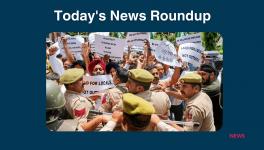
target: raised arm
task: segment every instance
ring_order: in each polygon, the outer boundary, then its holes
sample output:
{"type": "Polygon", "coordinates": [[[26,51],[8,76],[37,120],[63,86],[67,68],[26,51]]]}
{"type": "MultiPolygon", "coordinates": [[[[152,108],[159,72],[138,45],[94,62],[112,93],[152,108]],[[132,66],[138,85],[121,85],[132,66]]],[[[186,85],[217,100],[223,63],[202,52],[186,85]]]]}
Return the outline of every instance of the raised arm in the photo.
{"type": "Polygon", "coordinates": [[[63,47],[68,60],[72,63],[75,61],[73,60],[75,60],[73,55],[71,51],[68,47],[67,41],[67,37],[64,36],[62,37],[63,47]]]}
{"type": "Polygon", "coordinates": [[[91,47],[89,43],[87,42],[86,42],[82,44],[82,56],[84,61],[86,65],[86,71],[88,74],[88,66],[90,62],[89,55],[89,54],[91,51],[91,47]]]}

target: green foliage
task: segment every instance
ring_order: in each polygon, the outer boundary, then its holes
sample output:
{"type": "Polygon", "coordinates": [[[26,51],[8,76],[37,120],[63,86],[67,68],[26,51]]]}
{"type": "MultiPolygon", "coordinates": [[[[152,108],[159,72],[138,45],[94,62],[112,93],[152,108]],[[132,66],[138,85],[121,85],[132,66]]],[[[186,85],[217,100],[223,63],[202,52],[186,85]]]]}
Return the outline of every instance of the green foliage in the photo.
{"type": "Polygon", "coordinates": [[[169,32],[156,32],[154,35],[154,39],[157,40],[165,40],[169,41],[173,43],[175,43],[176,39],[175,33],[169,32]]]}
{"type": "Polygon", "coordinates": [[[110,32],[109,35],[110,37],[121,38],[122,38],[122,39],[126,37],[126,32],[110,32]]]}
{"type": "Polygon", "coordinates": [[[88,32],[64,32],[67,34],[71,36],[80,35],[88,35],[90,33],[88,32]]]}
{"type": "Polygon", "coordinates": [[[203,45],[205,48],[205,50],[218,50],[223,49],[217,46],[219,39],[220,41],[221,35],[219,33],[215,32],[203,32],[202,35],[203,45]]]}

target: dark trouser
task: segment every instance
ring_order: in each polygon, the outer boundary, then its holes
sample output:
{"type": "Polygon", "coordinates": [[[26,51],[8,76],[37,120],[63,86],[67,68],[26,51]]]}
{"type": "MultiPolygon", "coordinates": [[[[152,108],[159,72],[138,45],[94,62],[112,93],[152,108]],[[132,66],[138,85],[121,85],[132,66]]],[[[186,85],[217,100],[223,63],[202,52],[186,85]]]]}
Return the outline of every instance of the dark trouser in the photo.
{"type": "Polygon", "coordinates": [[[171,115],[170,113],[170,119],[173,120],[177,121],[181,121],[183,117],[183,103],[179,105],[171,105],[170,111],[171,115]]]}

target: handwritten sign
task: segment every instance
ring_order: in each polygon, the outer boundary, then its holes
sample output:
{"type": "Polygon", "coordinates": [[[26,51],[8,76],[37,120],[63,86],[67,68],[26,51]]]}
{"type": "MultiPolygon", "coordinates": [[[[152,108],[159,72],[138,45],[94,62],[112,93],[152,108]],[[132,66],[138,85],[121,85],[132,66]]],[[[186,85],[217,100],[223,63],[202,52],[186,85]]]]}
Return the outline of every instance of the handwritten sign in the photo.
{"type": "MultiPolygon", "coordinates": [[[[67,45],[68,47],[71,51],[74,56],[77,60],[82,60],[82,56],[81,55],[82,50],[81,47],[83,42],[84,44],[84,38],[80,36],[66,36],[67,38],[67,45]]],[[[65,57],[66,56],[62,40],[60,39],[59,38],[58,44],[60,49],[60,53],[65,57]]]]}
{"type": "MultiPolygon", "coordinates": [[[[159,45],[161,41],[160,40],[156,40],[150,39],[150,43],[151,51],[154,52],[155,52],[155,51],[159,45]]],[[[135,46],[131,46],[130,50],[135,52],[144,51],[144,47],[142,46],[143,47],[135,46]]],[[[128,51],[128,47],[126,46],[124,50],[126,53],[128,51]]]]}
{"type": "Polygon", "coordinates": [[[126,41],[127,39],[127,45],[141,47],[145,46],[144,45],[144,41],[145,39],[149,40],[150,38],[150,33],[148,32],[127,32],[126,41]]]}
{"type": "Polygon", "coordinates": [[[95,35],[95,49],[96,53],[97,53],[102,57],[107,54],[108,55],[110,56],[110,59],[119,61],[120,60],[123,58],[123,51],[126,44],[124,39],[122,39],[110,37],[99,35],[95,35]]]}
{"type": "Polygon", "coordinates": [[[176,44],[179,45],[186,43],[194,43],[202,45],[202,42],[201,33],[195,33],[197,34],[186,35],[188,36],[177,37],[176,40],[176,44]]]}
{"type": "Polygon", "coordinates": [[[85,89],[83,93],[84,96],[88,96],[95,93],[104,91],[104,90],[115,87],[114,83],[113,82],[112,76],[110,75],[105,75],[89,76],[85,75],[83,78],[84,80],[84,89],[85,89]]]}
{"type": "Polygon", "coordinates": [[[90,33],[88,37],[89,43],[94,43],[95,41],[95,35],[109,36],[109,32],[92,32],[94,33],[90,33]]]}
{"type": "Polygon", "coordinates": [[[161,41],[156,49],[154,53],[156,58],[158,61],[171,66],[180,66],[180,64],[177,60],[177,55],[176,50],[172,43],[171,43],[168,41],[161,41]]]}
{"type": "MultiPolygon", "coordinates": [[[[204,52],[204,48],[199,44],[189,43],[184,43],[186,44],[181,44],[179,47],[179,53],[178,53],[181,58],[183,62],[185,62],[189,63],[192,67],[197,68],[201,65],[202,57],[202,53],[204,52]]],[[[191,69],[191,71],[193,71],[196,69],[191,69]]]]}
{"type": "Polygon", "coordinates": [[[155,51],[159,46],[162,41],[158,40],[155,40],[151,39],[150,42],[151,51],[154,52],[155,52],[155,51]]]}

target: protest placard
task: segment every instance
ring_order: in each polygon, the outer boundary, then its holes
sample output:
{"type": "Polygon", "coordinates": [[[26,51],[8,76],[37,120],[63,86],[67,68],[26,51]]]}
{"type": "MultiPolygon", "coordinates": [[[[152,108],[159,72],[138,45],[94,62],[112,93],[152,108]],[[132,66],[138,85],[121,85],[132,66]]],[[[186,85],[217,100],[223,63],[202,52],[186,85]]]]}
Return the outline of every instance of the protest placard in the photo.
{"type": "MultiPolygon", "coordinates": [[[[184,43],[186,44],[181,44],[179,47],[179,51],[178,53],[181,58],[183,62],[186,62],[190,64],[195,68],[199,67],[201,63],[202,59],[202,53],[204,52],[204,48],[199,44],[189,43],[184,43]]],[[[190,70],[193,71],[195,70],[190,70]]]]}
{"type": "MultiPolygon", "coordinates": [[[[78,35],[79,36],[66,36],[67,40],[67,45],[70,50],[76,59],[77,60],[82,60],[82,56],[81,55],[82,50],[81,47],[83,42],[84,44],[84,38],[78,35]]],[[[59,38],[58,44],[60,49],[60,53],[65,57],[66,56],[65,53],[62,40],[60,39],[59,38]]]]}
{"type": "Polygon", "coordinates": [[[56,42],[49,47],[56,47],[57,49],[56,53],[55,54],[56,56],[61,53],[59,52],[61,51],[59,46],[58,42],[56,42]]]}
{"type": "Polygon", "coordinates": [[[144,40],[146,40],[146,38],[149,42],[150,37],[150,33],[148,32],[127,32],[126,41],[127,39],[127,45],[140,47],[144,47],[144,40]]]}
{"type": "Polygon", "coordinates": [[[155,52],[155,51],[158,47],[161,42],[160,40],[156,40],[150,39],[150,43],[151,51],[154,52],[155,52]]]}
{"type": "Polygon", "coordinates": [[[95,35],[109,36],[109,32],[92,32],[94,33],[90,33],[88,37],[90,45],[92,43],[94,43],[95,39],[95,35]]]}
{"type": "Polygon", "coordinates": [[[97,53],[102,57],[107,54],[108,55],[110,56],[110,59],[117,61],[121,60],[123,57],[123,51],[126,44],[124,39],[122,39],[110,37],[99,35],[95,35],[95,49],[96,53],[97,53]]]}
{"type": "Polygon", "coordinates": [[[177,60],[177,55],[176,50],[172,43],[171,43],[168,41],[161,41],[156,49],[154,53],[156,58],[158,61],[171,66],[180,66],[180,64],[177,60]]]}
{"type": "Polygon", "coordinates": [[[90,33],[88,37],[88,40],[90,44],[91,48],[91,52],[95,52],[95,43],[94,45],[95,41],[95,35],[98,35],[109,36],[109,33],[111,32],[92,32],[94,33],[90,33]]]}
{"type": "MultiPolygon", "coordinates": [[[[83,42],[84,44],[84,38],[80,36],[66,36],[67,40],[67,45],[69,49],[73,52],[77,52],[82,51],[81,46],[83,42]]],[[[64,51],[64,49],[63,44],[61,39],[60,38],[58,43],[61,50],[64,51]]]]}
{"type": "Polygon", "coordinates": [[[95,93],[104,91],[104,90],[115,87],[114,83],[113,82],[112,76],[110,75],[105,75],[89,76],[85,75],[84,77],[83,75],[84,85],[84,90],[83,94],[84,96],[88,96],[95,93]]]}
{"type": "MultiPolygon", "coordinates": [[[[131,46],[130,49],[130,51],[135,52],[141,52],[139,51],[143,52],[144,51],[144,47],[135,46],[131,46]]],[[[128,46],[125,46],[124,51],[124,52],[128,52],[128,46]]]]}
{"type": "Polygon", "coordinates": [[[179,45],[186,43],[194,43],[202,45],[202,42],[201,33],[195,33],[197,34],[193,34],[179,37],[176,38],[176,44],[179,45]]]}
{"type": "MultiPolygon", "coordinates": [[[[156,40],[150,39],[150,43],[151,51],[154,52],[159,45],[159,44],[161,41],[160,40],[156,40]]],[[[136,52],[140,51],[144,51],[144,47],[135,46],[131,46],[130,50],[136,52]]],[[[128,48],[128,46],[126,46],[124,50],[124,52],[127,52],[128,48]]]]}

